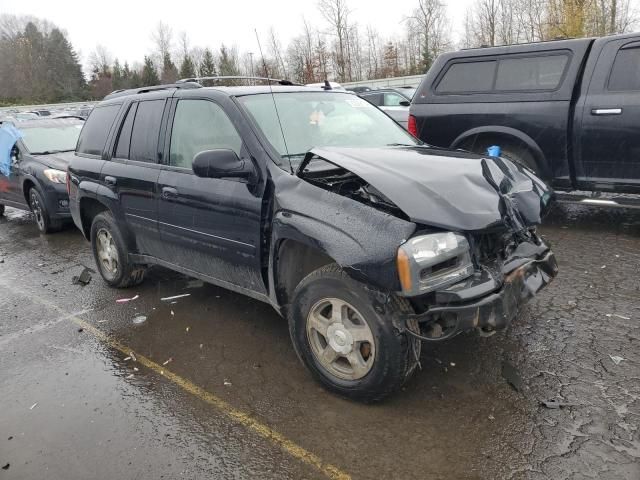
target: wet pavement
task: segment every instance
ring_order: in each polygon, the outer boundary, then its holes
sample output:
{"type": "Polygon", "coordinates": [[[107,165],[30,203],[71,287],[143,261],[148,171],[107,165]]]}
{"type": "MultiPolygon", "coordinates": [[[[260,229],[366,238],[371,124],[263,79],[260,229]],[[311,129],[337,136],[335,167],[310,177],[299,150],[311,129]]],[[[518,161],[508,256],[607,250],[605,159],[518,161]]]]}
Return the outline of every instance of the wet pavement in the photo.
{"type": "Polygon", "coordinates": [[[557,280],[526,306],[509,330],[486,338],[471,333],[423,351],[420,371],[401,393],[378,405],[366,406],[333,396],[318,386],[298,361],[291,346],[286,324],[270,306],[159,268],[151,269],[144,284],[129,290],[109,290],[96,273],[86,287],[71,282],[85,267],[94,268],[89,246],[74,228],[49,236],[40,236],[29,215],[10,208],[0,224],[0,468],[0,479],[55,478],[231,478],[566,479],[640,479],[640,212],[561,206],[541,230],[554,247],[561,268],[557,280]],[[517,392],[502,375],[514,373],[522,386],[517,392]],[[562,402],[563,408],[547,408],[540,401],[562,402]],[[160,298],[187,293],[173,303],[160,298]],[[118,304],[116,300],[140,295],[136,300],[118,304]],[[132,321],[139,314],[147,317],[140,325],[132,321]]]}

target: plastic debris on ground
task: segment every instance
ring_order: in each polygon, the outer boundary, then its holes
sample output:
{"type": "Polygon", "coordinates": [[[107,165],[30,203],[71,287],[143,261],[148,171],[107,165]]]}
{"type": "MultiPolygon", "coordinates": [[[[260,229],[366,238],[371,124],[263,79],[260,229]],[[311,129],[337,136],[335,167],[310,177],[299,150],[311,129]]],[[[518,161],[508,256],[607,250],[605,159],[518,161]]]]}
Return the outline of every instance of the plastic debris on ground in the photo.
{"type": "Polygon", "coordinates": [[[10,468],[10,464],[8,462],[6,465],[2,466],[3,471],[4,470],[8,470],[10,468]]]}
{"type": "Polygon", "coordinates": [[[128,379],[133,378],[134,376],[134,374],[129,374],[129,375],[125,377],[128,379]]]}
{"type": "Polygon", "coordinates": [[[606,314],[605,316],[609,318],[614,317],[616,317],[625,320],[630,320],[631,318],[629,317],[617,314],[606,314]]]}
{"type": "Polygon", "coordinates": [[[76,285],[80,285],[84,286],[90,283],[91,279],[92,279],[91,270],[86,267],[85,267],[79,276],[73,276],[72,279],[72,284],[76,285]]]}
{"type": "Polygon", "coordinates": [[[137,362],[137,359],[134,353],[134,352],[131,351],[130,354],[131,359],[135,362],[137,362]]]}
{"type": "Polygon", "coordinates": [[[553,399],[549,400],[546,400],[540,401],[540,404],[550,409],[558,409],[567,407],[576,406],[576,404],[572,403],[563,402],[559,400],[553,399]]]}
{"type": "Polygon", "coordinates": [[[518,392],[522,391],[523,387],[523,381],[515,367],[509,362],[505,360],[502,364],[502,375],[505,380],[518,392]]]}
{"type": "Polygon", "coordinates": [[[127,303],[131,301],[133,301],[139,298],[139,295],[135,295],[134,297],[128,298],[121,298],[116,300],[116,303],[127,303]]]}
{"type": "Polygon", "coordinates": [[[145,321],[146,323],[147,317],[144,315],[138,315],[132,319],[132,323],[136,325],[139,325],[144,323],[145,321]]]}
{"type": "Polygon", "coordinates": [[[615,356],[609,355],[609,356],[614,363],[615,365],[619,365],[624,359],[623,357],[619,356],[615,356]]]}
{"type": "Polygon", "coordinates": [[[171,362],[172,360],[171,356],[170,358],[161,364],[164,366],[165,366],[171,362]]]}
{"type": "Polygon", "coordinates": [[[166,297],[161,298],[161,301],[172,301],[181,298],[187,297],[191,295],[190,293],[186,293],[188,294],[183,294],[166,297]]]}
{"type": "Polygon", "coordinates": [[[229,380],[225,379],[223,383],[225,387],[226,386],[232,386],[232,384],[229,380]]]}
{"type": "Polygon", "coordinates": [[[38,404],[38,402],[34,403],[30,408],[30,410],[33,410],[38,404]]]}

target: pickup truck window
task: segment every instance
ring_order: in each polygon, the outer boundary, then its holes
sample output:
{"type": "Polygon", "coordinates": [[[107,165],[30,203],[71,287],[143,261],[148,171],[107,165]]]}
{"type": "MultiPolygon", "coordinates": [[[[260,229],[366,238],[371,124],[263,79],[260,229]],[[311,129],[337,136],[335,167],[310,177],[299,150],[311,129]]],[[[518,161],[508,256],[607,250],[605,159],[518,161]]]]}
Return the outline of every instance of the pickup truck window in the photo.
{"type": "Polygon", "coordinates": [[[80,135],[76,149],[77,153],[84,154],[101,156],[111,127],[120,108],[120,104],[102,106],[94,108],[84,126],[80,135]]]}
{"type": "Polygon", "coordinates": [[[618,51],[614,62],[609,80],[608,87],[608,91],[629,91],[640,90],[640,46],[632,48],[624,48],[618,51]]]}
{"type": "Polygon", "coordinates": [[[130,107],[120,132],[116,149],[115,158],[129,159],[130,144],[132,129],[137,107],[137,103],[133,103],[130,107]]]}
{"type": "Polygon", "coordinates": [[[492,90],[496,66],[496,61],[473,61],[469,62],[454,63],[450,66],[436,87],[436,92],[441,93],[459,93],[488,92],[492,90]]]}
{"type": "Polygon", "coordinates": [[[558,87],[561,81],[568,62],[568,55],[564,54],[560,55],[551,55],[528,57],[504,58],[499,61],[496,79],[495,90],[500,91],[554,90],[558,87]]]}
{"type": "Polygon", "coordinates": [[[241,137],[221,107],[215,103],[205,100],[186,100],[179,100],[177,105],[172,128],[169,164],[177,167],[191,168],[192,161],[195,155],[203,151],[217,149],[231,149],[239,156],[242,144],[241,137]]]}
{"type": "Polygon", "coordinates": [[[161,121],[165,103],[165,99],[144,101],[139,103],[135,117],[131,138],[130,155],[131,160],[154,163],[157,163],[158,139],[161,121]]]}

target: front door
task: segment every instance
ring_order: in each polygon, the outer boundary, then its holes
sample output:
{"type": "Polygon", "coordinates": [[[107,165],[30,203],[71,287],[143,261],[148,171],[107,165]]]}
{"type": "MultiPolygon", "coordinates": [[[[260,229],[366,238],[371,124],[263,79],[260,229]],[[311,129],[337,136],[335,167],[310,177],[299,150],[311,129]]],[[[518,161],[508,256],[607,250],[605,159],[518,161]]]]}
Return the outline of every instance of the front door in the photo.
{"type": "Polygon", "coordinates": [[[230,149],[236,152],[240,158],[250,158],[249,154],[237,130],[221,106],[213,101],[204,99],[178,99],[170,131],[170,148],[158,181],[159,201],[159,226],[165,249],[164,260],[223,282],[264,294],[266,289],[261,276],[260,251],[262,197],[248,184],[237,179],[217,179],[197,177],[192,170],[192,158],[201,151],[217,149],[230,149]]]}
{"type": "Polygon", "coordinates": [[[579,130],[579,147],[576,176],[578,181],[594,183],[602,188],[615,184],[634,184],[640,186],[640,41],[624,40],[612,40],[605,45],[600,54],[589,87],[582,114],[582,124],[579,130]]]}

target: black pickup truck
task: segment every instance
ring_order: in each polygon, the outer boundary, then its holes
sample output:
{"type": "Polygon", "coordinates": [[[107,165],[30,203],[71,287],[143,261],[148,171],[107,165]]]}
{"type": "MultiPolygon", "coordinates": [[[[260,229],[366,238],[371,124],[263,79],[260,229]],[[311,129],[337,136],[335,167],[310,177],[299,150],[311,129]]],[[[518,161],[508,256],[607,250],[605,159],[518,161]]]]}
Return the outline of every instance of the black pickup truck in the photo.
{"type": "Polygon", "coordinates": [[[441,55],[427,74],[413,99],[410,111],[409,130],[423,141],[433,145],[456,148],[485,153],[489,145],[501,146],[502,156],[529,167],[558,190],[582,190],[640,193],[640,33],[600,38],[574,39],[489,48],[470,49],[441,55]]]}

